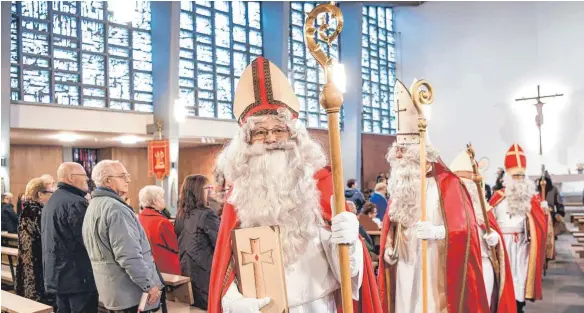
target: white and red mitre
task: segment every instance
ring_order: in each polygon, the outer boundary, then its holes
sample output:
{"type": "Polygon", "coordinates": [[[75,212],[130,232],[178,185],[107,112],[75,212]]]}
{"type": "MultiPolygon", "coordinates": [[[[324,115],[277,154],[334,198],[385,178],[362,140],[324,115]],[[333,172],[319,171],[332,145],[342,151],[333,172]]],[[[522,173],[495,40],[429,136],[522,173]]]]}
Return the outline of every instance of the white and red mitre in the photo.
{"type": "MultiPolygon", "coordinates": [[[[471,180],[474,174],[473,171],[471,160],[465,149],[459,153],[452,162],[448,168],[459,177],[471,180]]],[[[488,165],[487,161],[485,160],[478,162],[475,159],[474,161],[478,168],[481,173],[485,170],[488,165]]],[[[484,176],[483,179],[484,182],[484,176]]]]}
{"type": "Polygon", "coordinates": [[[526,168],[526,157],[524,152],[522,148],[517,144],[513,144],[510,148],[506,154],[504,163],[506,171],[509,175],[525,174],[526,168]]]}
{"type": "Polygon", "coordinates": [[[287,78],[281,70],[271,62],[263,57],[257,57],[244,71],[241,76],[236,89],[233,107],[234,116],[236,117],[240,125],[243,125],[248,117],[252,116],[271,115],[278,115],[277,111],[282,108],[286,108],[291,112],[293,117],[297,118],[300,105],[298,100],[287,78]]]}
{"type": "Polygon", "coordinates": [[[418,121],[420,117],[424,117],[421,108],[417,108],[413,101],[411,93],[400,80],[397,80],[394,88],[394,96],[395,106],[397,109],[397,117],[398,123],[396,141],[398,145],[412,145],[420,143],[420,133],[418,127],[418,121]]]}

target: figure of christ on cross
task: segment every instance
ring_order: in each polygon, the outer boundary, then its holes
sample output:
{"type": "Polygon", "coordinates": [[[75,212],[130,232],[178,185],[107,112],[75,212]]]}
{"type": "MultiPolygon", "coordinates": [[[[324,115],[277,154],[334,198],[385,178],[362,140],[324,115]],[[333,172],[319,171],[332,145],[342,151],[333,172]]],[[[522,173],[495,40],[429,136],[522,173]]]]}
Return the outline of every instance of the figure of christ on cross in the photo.
{"type": "Polygon", "coordinates": [[[549,95],[541,96],[540,93],[540,87],[538,84],[537,89],[537,96],[528,98],[522,97],[524,98],[515,99],[515,101],[520,101],[535,100],[538,102],[533,105],[535,105],[537,110],[537,114],[535,119],[539,132],[539,154],[542,155],[542,138],[541,127],[543,123],[543,107],[544,103],[540,101],[542,100],[540,99],[546,98],[559,97],[564,95],[562,94],[549,95]]]}
{"type": "Polygon", "coordinates": [[[259,238],[250,238],[251,253],[241,251],[242,259],[242,265],[253,264],[255,284],[256,293],[256,297],[259,299],[266,297],[267,295],[265,288],[265,284],[262,266],[262,263],[274,264],[273,255],[272,256],[273,250],[271,249],[261,253],[261,251],[259,238]]]}

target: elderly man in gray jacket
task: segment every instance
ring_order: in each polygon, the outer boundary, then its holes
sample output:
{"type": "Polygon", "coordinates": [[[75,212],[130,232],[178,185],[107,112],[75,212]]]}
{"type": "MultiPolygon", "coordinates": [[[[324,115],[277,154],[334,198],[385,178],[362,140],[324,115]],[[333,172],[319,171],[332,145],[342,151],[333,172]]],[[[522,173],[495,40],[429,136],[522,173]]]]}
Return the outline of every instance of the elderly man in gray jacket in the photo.
{"type": "Polygon", "coordinates": [[[148,292],[150,296],[150,303],[155,302],[161,295],[162,283],[154,262],[153,256],[149,242],[144,231],[132,209],[121,199],[120,195],[127,192],[130,176],[125,168],[119,161],[103,160],[96,165],[92,172],[92,177],[97,187],[92,194],[92,199],[87,209],[82,229],[84,243],[90,258],[96,285],[98,290],[100,300],[110,312],[136,313],[143,292],[148,292]]]}

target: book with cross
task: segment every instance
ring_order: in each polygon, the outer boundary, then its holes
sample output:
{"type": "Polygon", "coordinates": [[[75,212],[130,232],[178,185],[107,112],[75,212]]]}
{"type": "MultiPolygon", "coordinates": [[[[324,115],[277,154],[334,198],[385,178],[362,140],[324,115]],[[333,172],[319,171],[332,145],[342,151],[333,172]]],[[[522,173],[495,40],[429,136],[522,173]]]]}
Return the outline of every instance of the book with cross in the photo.
{"type": "Polygon", "coordinates": [[[239,290],[246,298],[259,298],[269,297],[271,300],[269,304],[260,310],[263,313],[277,313],[288,312],[288,307],[287,294],[284,270],[283,254],[280,236],[280,230],[278,226],[265,226],[261,227],[256,227],[236,229],[232,231],[232,249],[234,257],[237,279],[239,290]]]}

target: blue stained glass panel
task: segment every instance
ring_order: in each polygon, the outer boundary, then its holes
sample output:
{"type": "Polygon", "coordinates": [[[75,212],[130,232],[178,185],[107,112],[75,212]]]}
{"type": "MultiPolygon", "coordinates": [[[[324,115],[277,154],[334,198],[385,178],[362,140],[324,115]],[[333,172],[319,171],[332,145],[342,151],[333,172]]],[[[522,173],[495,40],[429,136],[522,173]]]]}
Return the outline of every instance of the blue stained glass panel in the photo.
{"type": "Polygon", "coordinates": [[[362,22],[363,27],[362,42],[362,60],[363,92],[363,120],[362,131],[385,134],[396,134],[396,125],[389,118],[392,114],[393,100],[392,95],[395,82],[395,57],[391,55],[395,53],[393,34],[393,26],[391,22],[392,12],[392,8],[387,8],[372,6],[364,6],[362,22]]]}
{"type": "Polygon", "coordinates": [[[110,58],[109,67],[109,87],[110,97],[114,98],[123,99],[130,99],[130,92],[129,69],[129,61],[126,59],[110,58]]]}
{"type": "Polygon", "coordinates": [[[69,16],[57,14],[53,15],[53,34],[64,35],[71,37],[77,37],[77,21],[76,17],[69,16]]]}
{"type": "Polygon", "coordinates": [[[53,4],[53,10],[73,14],[77,14],[77,6],[76,1],[54,1],[53,4]]]}
{"type": "Polygon", "coordinates": [[[28,102],[47,103],[51,103],[51,92],[49,83],[50,79],[50,74],[49,70],[33,70],[25,69],[22,71],[24,87],[23,85],[23,100],[28,102]]]}
{"type": "Polygon", "coordinates": [[[231,104],[234,97],[234,92],[238,79],[251,60],[263,53],[263,46],[261,28],[261,3],[252,1],[222,1],[208,2],[197,1],[193,2],[181,2],[180,64],[179,77],[180,98],[185,101],[189,114],[205,117],[233,119],[231,104]]]}

